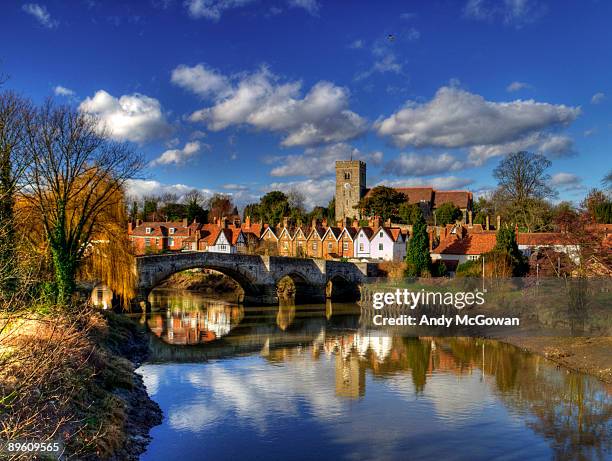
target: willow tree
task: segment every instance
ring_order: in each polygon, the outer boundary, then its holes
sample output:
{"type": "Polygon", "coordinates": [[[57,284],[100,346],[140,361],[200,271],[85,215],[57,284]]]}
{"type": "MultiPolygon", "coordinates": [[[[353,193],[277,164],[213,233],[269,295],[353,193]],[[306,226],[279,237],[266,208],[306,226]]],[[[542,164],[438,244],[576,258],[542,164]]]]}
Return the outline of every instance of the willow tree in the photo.
{"type": "Polygon", "coordinates": [[[16,285],[15,249],[17,245],[15,237],[15,218],[14,214],[15,198],[20,182],[21,175],[28,164],[28,156],[26,150],[26,127],[32,113],[31,103],[12,92],[7,91],[0,93],[0,293],[5,294],[11,293],[16,285]]]}
{"type": "Polygon", "coordinates": [[[101,233],[110,208],[118,205],[123,196],[120,192],[126,180],[133,178],[142,166],[142,160],[125,144],[112,141],[97,119],[67,106],[56,106],[49,101],[36,110],[27,128],[28,135],[27,146],[32,161],[24,176],[29,186],[24,191],[24,197],[38,213],[50,249],[58,303],[64,305],[68,303],[76,288],[76,275],[85,254],[91,247],[95,236],[101,233]]]}

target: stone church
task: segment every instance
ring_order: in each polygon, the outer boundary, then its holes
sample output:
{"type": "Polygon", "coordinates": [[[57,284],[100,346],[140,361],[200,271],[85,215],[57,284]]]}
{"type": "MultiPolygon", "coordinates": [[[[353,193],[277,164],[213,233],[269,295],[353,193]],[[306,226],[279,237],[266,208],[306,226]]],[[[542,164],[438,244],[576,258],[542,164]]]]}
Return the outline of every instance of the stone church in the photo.
{"type": "MultiPolygon", "coordinates": [[[[336,187],[335,204],[336,222],[359,218],[359,211],[356,207],[362,197],[366,197],[370,190],[366,187],[366,163],[359,160],[351,160],[347,161],[336,161],[336,187]]],[[[439,205],[448,202],[452,203],[461,210],[464,216],[464,222],[467,222],[467,213],[472,210],[473,194],[465,190],[456,190],[448,191],[436,190],[431,187],[407,187],[405,188],[394,188],[399,192],[405,194],[409,203],[422,205],[426,212],[432,213],[439,205]]]]}

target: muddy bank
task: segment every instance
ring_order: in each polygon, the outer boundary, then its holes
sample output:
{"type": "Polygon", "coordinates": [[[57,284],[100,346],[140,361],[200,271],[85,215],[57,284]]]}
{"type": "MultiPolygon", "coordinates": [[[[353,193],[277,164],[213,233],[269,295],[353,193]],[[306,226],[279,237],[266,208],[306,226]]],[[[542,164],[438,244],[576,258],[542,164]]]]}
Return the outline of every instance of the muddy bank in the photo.
{"type": "Polygon", "coordinates": [[[575,338],[569,337],[525,337],[515,336],[498,339],[530,352],[543,356],[557,364],[568,369],[594,376],[606,383],[612,384],[612,337],[599,337],[591,338],[579,337],[575,338]]]}
{"type": "Polygon", "coordinates": [[[209,294],[227,301],[236,302],[240,300],[243,293],[242,288],[231,278],[219,273],[199,270],[186,271],[174,274],[160,284],[158,288],[175,289],[181,289],[195,292],[203,294],[209,294]]]}
{"type": "Polygon", "coordinates": [[[152,400],[147,393],[141,376],[134,371],[147,358],[149,351],[147,334],[144,328],[128,318],[108,312],[105,317],[109,325],[109,333],[105,342],[113,352],[125,358],[131,362],[133,385],[131,389],[124,389],[120,388],[114,391],[115,395],[124,402],[126,419],[124,428],[125,432],[125,443],[108,459],[114,461],[126,460],[131,461],[137,461],[141,455],[146,449],[151,439],[149,432],[152,427],[162,423],[162,412],[157,403],[152,400]]]}

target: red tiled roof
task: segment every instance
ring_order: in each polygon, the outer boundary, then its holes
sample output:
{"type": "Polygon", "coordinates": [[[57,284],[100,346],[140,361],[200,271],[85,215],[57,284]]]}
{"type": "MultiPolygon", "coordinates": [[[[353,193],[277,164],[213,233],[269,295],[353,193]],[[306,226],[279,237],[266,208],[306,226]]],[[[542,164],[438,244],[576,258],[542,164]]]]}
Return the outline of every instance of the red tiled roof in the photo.
{"type": "Polygon", "coordinates": [[[564,245],[568,243],[567,238],[564,234],[558,233],[521,233],[519,232],[517,241],[519,245],[534,246],[560,245],[564,245]]]}
{"type": "Polygon", "coordinates": [[[404,188],[395,188],[395,190],[404,194],[407,196],[407,199],[410,204],[414,204],[422,202],[431,202],[434,191],[432,187],[408,187],[404,188]]]}
{"type": "Polygon", "coordinates": [[[432,252],[436,254],[470,255],[478,255],[489,252],[495,247],[496,241],[496,234],[493,232],[484,232],[480,233],[468,234],[462,238],[454,235],[450,235],[443,239],[438,246],[432,252]]]}
{"type": "Polygon", "coordinates": [[[472,198],[472,193],[468,191],[440,191],[436,190],[434,197],[434,207],[438,207],[444,203],[450,203],[454,204],[457,208],[468,208],[469,203],[472,198]]]}

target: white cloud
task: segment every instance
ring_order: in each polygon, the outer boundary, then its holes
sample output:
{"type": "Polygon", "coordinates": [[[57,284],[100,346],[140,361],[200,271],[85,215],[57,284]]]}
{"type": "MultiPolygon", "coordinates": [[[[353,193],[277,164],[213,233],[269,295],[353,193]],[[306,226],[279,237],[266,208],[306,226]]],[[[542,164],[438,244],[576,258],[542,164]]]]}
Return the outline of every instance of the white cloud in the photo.
{"type": "Polygon", "coordinates": [[[60,96],[70,97],[75,95],[74,91],[68,88],[59,85],[54,88],[54,94],[60,96]]]}
{"type": "Polygon", "coordinates": [[[517,100],[509,102],[494,102],[485,100],[482,96],[468,92],[456,87],[442,87],[436,93],[433,99],[425,103],[417,103],[409,100],[404,107],[387,118],[375,122],[375,128],[381,136],[390,136],[398,146],[413,145],[419,147],[428,146],[453,148],[507,143],[535,132],[553,127],[566,125],[573,121],[580,113],[580,108],[537,102],[533,100],[517,100]]]}
{"type": "Polygon", "coordinates": [[[317,16],[320,8],[320,4],[315,0],[289,0],[288,3],[290,7],[302,8],[303,9],[313,16],[317,16]]]}
{"type": "Polygon", "coordinates": [[[171,82],[202,97],[209,97],[217,95],[225,96],[231,87],[227,78],[213,69],[207,69],[203,64],[199,64],[193,67],[189,67],[184,65],[180,65],[172,71],[171,82]]]}
{"type": "Polygon", "coordinates": [[[305,176],[311,178],[319,178],[325,176],[334,174],[335,170],[335,162],[338,160],[347,160],[350,158],[367,161],[372,165],[378,165],[382,162],[383,153],[379,151],[367,153],[363,153],[346,143],[337,143],[328,146],[317,148],[306,148],[303,154],[282,156],[269,159],[269,163],[280,163],[280,165],[276,166],[270,171],[270,175],[276,177],[299,176],[305,176]]]}
{"type": "Polygon", "coordinates": [[[534,22],[546,13],[546,7],[542,5],[536,0],[468,0],[464,8],[464,15],[469,18],[479,20],[490,21],[501,20],[505,24],[520,28],[527,24],[534,22]]]}
{"type": "MultiPolygon", "coordinates": [[[[185,79],[182,86],[201,95],[206,94],[214,101],[214,105],[194,112],[189,119],[194,122],[204,122],[210,130],[219,131],[233,125],[247,125],[258,129],[283,133],[285,136],[282,142],[283,146],[300,146],[343,141],[359,136],[366,130],[366,121],[357,114],[349,110],[349,90],[322,80],[316,84],[302,97],[301,92],[301,82],[280,83],[279,78],[263,67],[252,74],[243,74],[226,80],[235,80],[234,84],[227,88],[219,85],[220,91],[209,91],[209,85],[200,86],[201,78],[185,79]]],[[[190,68],[183,66],[178,67],[183,75],[207,75],[205,65],[200,65],[202,72],[198,70],[198,66],[190,68]]]]}
{"type": "Polygon", "coordinates": [[[357,81],[366,79],[376,73],[384,74],[388,73],[399,74],[403,74],[403,64],[399,62],[393,48],[393,44],[394,40],[412,41],[416,40],[420,37],[420,33],[415,28],[411,28],[394,37],[393,42],[389,41],[388,37],[380,38],[373,43],[371,50],[374,61],[370,68],[366,70],[357,73],[354,78],[357,81]]]}
{"type": "Polygon", "coordinates": [[[349,48],[354,49],[361,49],[363,48],[365,44],[364,40],[360,39],[358,39],[354,41],[349,45],[349,48]]]}
{"type": "Polygon", "coordinates": [[[141,143],[167,135],[171,132],[171,128],[166,121],[161,109],[161,104],[156,99],[137,93],[116,98],[104,90],[99,90],[90,98],[85,99],[79,106],[80,111],[99,117],[102,128],[106,128],[113,139],[133,141],[141,143]]]}
{"type": "MultiPolygon", "coordinates": [[[[194,189],[194,187],[183,184],[165,184],[155,180],[132,179],[127,181],[126,182],[126,195],[130,197],[141,198],[154,195],[157,196],[167,193],[171,193],[177,195],[180,201],[184,195],[194,189]]],[[[210,197],[213,193],[213,191],[209,189],[198,189],[206,197],[210,197]]]]}
{"type": "Polygon", "coordinates": [[[395,180],[381,180],[377,185],[384,185],[388,187],[425,187],[429,186],[441,190],[449,190],[462,188],[474,183],[474,179],[452,176],[444,176],[446,177],[423,178],[411,178],[395,180]]]}
{"type": "Polygon", "coordinates": [[[571,155],[575,153],[574,144],[572,139],[563,135],[536,132],[519,139],[505,143],[497,144],[472,146],[469,150],[468,160],[472,165],[479,166],[483,164],[491,158],[504,155],[513,152],[529,150],[533,150],[551,157],[558,157],[571,155]]]}
{"type": "Polygon", "coordinates": [[[385,166],[384,173],[398,175],[425,176],[452,171],[457,171],[465,168],[465,163],[457,159],[452,155],[445,153],[438,155],[419,155],[415,153],[401,153],[398,157],[388,162],[385,166]]]}
{"type": "Polygon", "coordinates": [[[553,187],[557,187],[564,192],[585,190],[585,187],[582,183],[582,178],[572,173],[561,172],[552,175],[550,183],[553,187]]]}
{"type": "Polygon", "coordinates": [[[171,149],[164,152],[157,158],[150,163],[151,166],[175,164],[176,165],[181,165],[199,153],[203,146],[199,141],[192,141],[185,144],[185,146],[181,149],[171,149]]]}
{"type": "Polygon", "coordinates": [[[588,129],[583,132],[583,134],[585,137],[589,137],[595,134],[598,131],[594,128],[590,129],[588,129]]]}
{"type": "Polygon", "coordinates": [[[527,83],[518,81],[515,81],[511,83],[506,87],[506,91],[510,92],[514,92],[519,91],[523,89],[527,89],[531,88],[531,85],[527,83]]]}
{"type": "Polygon", "coordinates": [[[249,189],[247,185],[241,184],[229,183],[223,185],[222,188],[228,190],[245,191],[249,189]]]}
{"type": "Polygon", "coordinates": [[[592,96],[591,101],[592,104],[598,104],[604,101],[606,97],[606,95],[602,92],[597,92],[592,96]]]}
{"type": "Polygon", "coordinates": [[[300,181],[278,182],[271,183],[266,189],[266,191],[277,190],[288,192],[292,190],[300,191],[304,195],[305,201],[305,206],[307,209],[311,209],[317,205],[326,206],[335,193],[335,179],[327,179],[323,180],[319,179],[307,179],[300,181]]]}
{"type": "Polygon", "coordinates": [[[47,28],[54,28],[59,25],[59,21],[52,19],[50,14],[47,9],[45,5],[41,5],[36,3],[27,3],[22,6],[22,10],[36,18],[39,23],[43,26],[47,28]]]}
{"type": "Polygon", "coordinates": [[[192,18],[197,19],[204,18],[213,21],[218,21],[226,10],[238,8],[250,3],[255,0],[185,0],[185,6],[187,7],[188,13],[192,18]]]}

